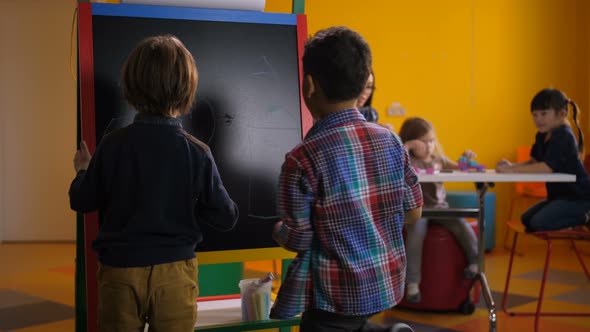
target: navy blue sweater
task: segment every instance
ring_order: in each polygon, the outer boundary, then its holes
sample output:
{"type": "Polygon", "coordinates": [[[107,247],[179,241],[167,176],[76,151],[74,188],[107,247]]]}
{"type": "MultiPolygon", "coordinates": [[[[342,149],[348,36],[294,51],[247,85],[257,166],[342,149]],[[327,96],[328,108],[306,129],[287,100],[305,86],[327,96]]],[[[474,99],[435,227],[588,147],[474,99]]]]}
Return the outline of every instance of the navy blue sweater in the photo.
{"type": "Polygon", "coordinates": [[[183,130],[179,119],[165,118],[138,113],[132,125],[114,131],[104,136],[94,154],[87,170],[78,172],[69,190],[71,209],[81,212],[99,211],[99,234],[93,244],[100,262],[114,267],[140,267],[194,258],[195,246],[202,240],[201,225],[205,223],[221,231],[231,230],[235,226],[239,211],[224,188],[209,148],[183,130]]]}
{"type": "Polygon", "coordinates": [[[564,173],[576,175],[576,183],[546,183],[548,195],[548,200],[564,199],[571,200],[590,200],[590,181],[582,163],[578,156],[578,148],[573,131],[568,125],[562,125],[552,131],[550,139],[546,141],[547,133],[537,133],[535,142],[531,149],[531,156],[534,160],[545,163],[551,168],[553,172],[564,173]]]}

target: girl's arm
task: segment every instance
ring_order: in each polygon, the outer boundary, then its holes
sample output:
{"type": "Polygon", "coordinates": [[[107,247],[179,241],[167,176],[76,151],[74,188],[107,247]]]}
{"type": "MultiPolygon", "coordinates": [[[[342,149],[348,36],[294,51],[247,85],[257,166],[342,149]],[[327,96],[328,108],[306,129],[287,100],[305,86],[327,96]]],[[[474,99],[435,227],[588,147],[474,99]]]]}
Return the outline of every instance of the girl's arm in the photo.
{"type": "Polygon", "coordinates": [[[443,169],[458,170],[459,168],[458,163],[447,158],[446,159],[443,165],[443,169]]]}
{"type": "Polygon", "coordinates": [[[516,163],[511,163],[503,159],[497,165],[495,170],[499,173],[551,173],[554,171],[544,162],[539,162],[531,158],[530,160],[524,162],[516,163]]]}
{"type": "Polygon", "coordinates": [[[537,161],[535,159],[531,158],[532,159],[522,162],[513,163],[507,160],[508,159],[503,159],[498,162],[496,167],[508,165],[513,166],[517,166],[528,165],[533,163],[537,163],[537,161]]]}
{"type": "Polygon", "coordinates": [[[425,143],[421,141],[416,139],[417,140],[410,140],[404,143],[404,146],[408,152],[409,154],[410,152],[415,156],[416,156],[420,158],[424,156],[426,156],[427,151],[427,147],[425,143]]]}

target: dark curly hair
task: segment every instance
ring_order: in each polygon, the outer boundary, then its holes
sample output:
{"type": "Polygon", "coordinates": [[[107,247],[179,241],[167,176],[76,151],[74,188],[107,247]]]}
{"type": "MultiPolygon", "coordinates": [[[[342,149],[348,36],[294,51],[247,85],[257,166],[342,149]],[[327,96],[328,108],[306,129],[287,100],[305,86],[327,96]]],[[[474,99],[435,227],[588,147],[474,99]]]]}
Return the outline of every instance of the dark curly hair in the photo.
{"type": "Polygon", "coordinates": [[[541,110],[547,110],[551,109],[556,112],[562,110],[568,111],[568,105],[572,105],[573,119],[578,131],[578,152],[583,155],[584,149],[584,137],[579,123],[578,116],[580,112],[577,104],[570,99],[561,91],[557,89],[546,88],[537,93],[533,98],[531,102],[531,112],[541,110]]]}
{"type": "Polygon", "coordinates": [[[356,32],[345,27],[331,27],[318,32],[306,43],[303,58],[303,70],[305,75],[311,75],[318,83],[327,99],[334,102],[344,101],[354,99],[360,95],[369,76],[372,64],[371,52],[368,43],[356,32]]]}

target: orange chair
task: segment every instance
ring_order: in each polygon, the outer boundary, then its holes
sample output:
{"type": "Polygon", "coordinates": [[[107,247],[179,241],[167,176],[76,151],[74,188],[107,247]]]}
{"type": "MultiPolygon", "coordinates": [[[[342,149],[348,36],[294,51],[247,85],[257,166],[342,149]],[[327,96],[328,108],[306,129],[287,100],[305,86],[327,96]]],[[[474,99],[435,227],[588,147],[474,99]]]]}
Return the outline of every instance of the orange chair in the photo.
{"type": "MultiPolygon", "coordinates": [[[[590,228],[588,225],[562,230],[525,233],[524,227],[521,222],[512,220],[507,223],[507,227],[511,229],[515,233],[513,241],[504,291],[502,302],[502,310],[506,313],[512,316],[535,316],[535,331],[538,331],[540,316],[590,316],[590,313],[574,312],[541,312],[545,287],[552,250],[552,245],[553,241],[569,241],[584,272],[588,281],[590,281],[590,272],[584,262],[579,249],[576,245],[576,241],[590,242],[590,228]],[[507,310],[506,305],[508,294],[509,284],[517,241],[519,234],[526,234],[537,238],[546,241],[547,249],[537,307],[535,312],[512,312],[507,310]]],[[[590,173],[590,155],[585,155],[584,166],[586,171],[590,173]]]]}
{"type": "MultiPolygon", "coordinates": [[[[509,220],[506,224],[513,222],[520,222],[520,215],[525,211],[518,210],[518,215],[514,215],[516,210],[514,206],[522,206],[522,203],[526,203],[529,206],[542,200],[547,197],[546,187],[544,182],[519,182],[515,184],[515,195],[512,200],[509,211],[509,220]]],[[[516,161],[519,162],[530,160],[530,146],[522,146],[517,148],[517,156],[516,161]]],[[[506,226],[504,234],[504,248],[508,250],[512,250],[508,245],[509,241],[508,240],[509,233],[512,229],[506,226]]]]}
{"type": "Polygon", "coordinates": [[[535,316],[535,331],[538,331],[539,320],[540,316],[590,316],[590,313],[574,312],[542,312],[541,309],[550,260],[552,252],[552,241],[563,240],[570,241],[572,246],[589,282],[590,280],[590,274],[575,243],[577,241],[590,242],[590,229],[586,226],[581,226],[571,229],[555,231],[550,231],[527,233],[526,234],[537,238],[546,241],[547,245],[547,250],[537,307],[535,312],[512,312],[507,310],[506,305],[508,294],[509,285],[515,251],[518,235],[524,233],[524,227],[521,222],[510,221],[507,225],[515,232],[512,247],[502,302],[502,310],[511,316],[535,316]]]}

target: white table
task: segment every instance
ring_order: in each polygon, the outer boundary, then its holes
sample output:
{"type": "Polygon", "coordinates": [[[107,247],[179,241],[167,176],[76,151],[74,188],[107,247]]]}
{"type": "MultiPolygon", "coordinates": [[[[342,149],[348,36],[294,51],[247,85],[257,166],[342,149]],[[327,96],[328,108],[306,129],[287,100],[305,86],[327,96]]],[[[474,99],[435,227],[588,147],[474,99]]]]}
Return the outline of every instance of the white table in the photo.
{"type": "Polygon", "coordinates": [[[240,297],[235,299],[229,299],[214,301],[198,301],[197,314],[198,318],[195,326],[196,328],[214,325],[242,322],[241,301],[240,297]]]}
{"type": "Polygon", "coordinates": [[[508,182],[576,182],[576,176],[571,174],[553,173],[524,174],[522,173],[497,173],[493,170],[488,170],[484,172],[464,172],[458,171],[448,172],[437,172],[434,174],[418,173],[419,182],[476,182],[485,183],[508,182]]]}
{"type": "MultiPolygon", "coordinates": [[[[576,182],[576,175],[557,173],[541,173],[533,174],[511,173],[497,173],[493,170],[489,170],[484,172],[464,172],[460,171],[446,172],[437,172],[433,174],[428,174],[421,172],[418,175],[419,182],[425,183],[440,182],[471,182],[475,183],[478,196],[478,208],[476,209],[478,222],[478,259],[479,269],[478,280],[480,281],[483,291],[483,296],[489,311],[490,331],[496,331],[496,311],[490,288],[485,277],[484,268],[484,233],[485,229],[484,216],[484,198],[488,188],[499,182],[576,182]]],[[[424,209],[424,215],[436,215],[442,209],[424,209]]],[[[466,213],[470,213],[475,209],[457,209],[458,212],[462,211],[466,213]]]]}

